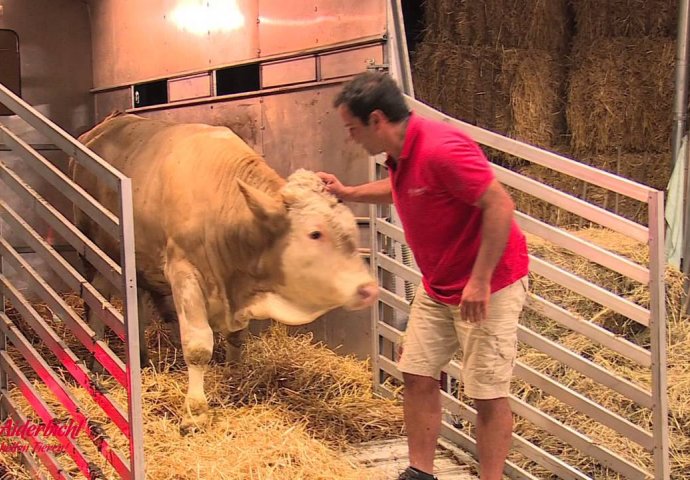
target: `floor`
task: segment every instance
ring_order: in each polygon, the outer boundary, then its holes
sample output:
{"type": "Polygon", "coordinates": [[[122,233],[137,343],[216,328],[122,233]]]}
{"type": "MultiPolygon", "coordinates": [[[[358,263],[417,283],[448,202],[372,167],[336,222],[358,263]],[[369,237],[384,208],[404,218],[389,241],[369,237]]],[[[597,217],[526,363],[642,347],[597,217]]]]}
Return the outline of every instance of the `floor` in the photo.
{"type": "MultiPolygon", "coordinates": [[[[409,465],[406,438],[390,440],[373,442],[360,445],[353,455],[354,459],[368,467],[379,470],[384,472],[386,477],[391,480],[395,480],[401,471],[409,465]]],[[[479,478],[471,474],[471,468],[467,462],[471,462],[470,458],[455,449],[447,448],[442,444],[437,447],[435,463],[435,474],[439,480],[476,480],[479,478]]]]}

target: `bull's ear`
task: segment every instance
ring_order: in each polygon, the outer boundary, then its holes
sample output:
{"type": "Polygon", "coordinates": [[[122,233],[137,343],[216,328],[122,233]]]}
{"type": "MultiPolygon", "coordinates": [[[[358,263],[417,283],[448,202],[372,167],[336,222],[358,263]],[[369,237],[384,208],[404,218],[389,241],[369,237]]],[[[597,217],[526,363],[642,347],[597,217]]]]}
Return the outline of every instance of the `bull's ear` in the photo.
{"type": "Polygon", "coordinates": [[[284,215],[285,211],[284,207],[282,203],[270,197],[269,195],[239,179],[236,179],[239,188],[251,212],[260,220],[269,220],[277,216],[284,215]]]}

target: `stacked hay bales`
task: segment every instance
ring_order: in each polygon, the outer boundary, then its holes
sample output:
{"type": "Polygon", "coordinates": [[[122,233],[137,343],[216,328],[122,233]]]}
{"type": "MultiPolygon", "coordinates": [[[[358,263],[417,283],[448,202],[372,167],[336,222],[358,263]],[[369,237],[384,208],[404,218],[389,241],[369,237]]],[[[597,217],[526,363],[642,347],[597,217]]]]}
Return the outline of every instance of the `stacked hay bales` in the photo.
{"type": "Polygon", "coordinates": [[[564,132],[563,96],[565,66],[562,60],[570,41],[566,0],[511,2],[503,0],[488,0],[480,2],[469,0],[426,0],[425,5],[426,30],[423,41],[413,55],[413,74],[416,96],[421,100],[459,119],[545,148],[559,143],[564,132]]]}
{"type": "MultiPolygon", "coordinates": [[[[615,0],[604,2],[592,0],[572,0],[575,22],[570,68],[568,74],[566,115],[569,134],[569,150],[566,154],[584,163],[659,189],[665,189],[670,177],[672,110],[677,1],[671,0],[615,0]]],[[[630,199],[619,199],[615,194],[566,176],[552,173],[547,183],[560,189],[565,185],[576,185],[575,189],[581,192],[579,197],[641,223],[647,223],[647,212],[643,204],[630,199]]],[[[542,167],[531,166],[522,173],[535,177],[546,176],[542,167]]]]}
{"type": "MultiPolygon", "coordinates": [[[[306,480],[383,479],[382,472],[357,465],[351,459],[351,448],[361,442],[399,437],[402,433],[402,408],[396,401],[383,399],[373,393],[370,368],[367,362],[339,355],[320,344],[315,344],[311,335],[292,335],[284,328],[273,328],[258,337],[250,337],[243,352],[243,363],[235,366],[212,365],[205,377],[206,392],[211,410],[212,422],[205,430],[183,437],[179,431],[187,381],[186,369],[177,345],[170,343],[165,326],[156,322],[148,345],[158,347],[152,353],[154,368],[146,368],[142,374],[144,438],[148,479],[179,479],[216,478],[229,480],[301,478],[306,480]]],[[[79,401],[90,420],[101,427],[114,446],[123,452],[127,452],[127,440],[83,389],[70,383],[72,395],[79,401]]],[[[31,478],[10,453],[0,451],[0,478],[21,480],[31,478]]],[[[95,450],[92,442],[82,434],[77,441],[103,471],[106,478],[119,478],[95,450]]],[[[60,418],[68,418],[68,414],[44,384],[36,380],[33,384],[60,418]]],[[[100,377],[99,382],[119,404],[126,405],[125,391],[111,377],[100,377]]],[[[37,421],[19,391],[15,389],[10,394],[27,416],[37,421]]],[[[65,454],[58,454],[58,460],[68,473],[79,476],[74,462],[65,454]]],[[[33,379],[31,368],[10,350],[22,370],[33,379]]],[[[40,308],[43,318],[54,327],[61,328],[48,312],[40,308]]],[[[8,309],[13,319],[18,315],[12,309],[8,309]]]]}

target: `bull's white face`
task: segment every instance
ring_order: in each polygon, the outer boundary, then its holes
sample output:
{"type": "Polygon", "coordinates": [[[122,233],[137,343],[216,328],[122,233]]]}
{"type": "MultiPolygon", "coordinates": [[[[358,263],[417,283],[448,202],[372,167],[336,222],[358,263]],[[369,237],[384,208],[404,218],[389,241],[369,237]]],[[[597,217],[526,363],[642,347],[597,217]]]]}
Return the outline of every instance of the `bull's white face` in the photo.
{"type": "Polygon", "coordinates": [[[378,292],[375,280],[357,251],[358,231],[355,219],[351,211],[332,196],[324,192],[322,181],[311,172],[299,171],[290,177],[282,193],[289,212],[290,226],[287,243],[281,258],[284,282],[277,292],[282,296],[305,309],[326,310],[342,306],[348,309],[362,309],[373,304],[378,292]]]}

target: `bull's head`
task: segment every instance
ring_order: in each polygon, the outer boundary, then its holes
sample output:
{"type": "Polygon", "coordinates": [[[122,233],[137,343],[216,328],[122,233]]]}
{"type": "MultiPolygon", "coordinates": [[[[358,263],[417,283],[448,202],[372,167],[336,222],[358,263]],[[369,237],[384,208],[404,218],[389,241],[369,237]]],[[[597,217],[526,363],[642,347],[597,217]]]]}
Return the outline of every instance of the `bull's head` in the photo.
{"type": "MultiPolygon", "coordinates": [[[[290,176],[281,191],[283,201],[281,206],[266,194],[245,185],[240,185],[248,205],[255,215],[267,221],[276,220],[284,215],[289,222],[285,246],[281,253],[280,259],[283,281],[276,289],[277,298],[272,298],[271,317],[284,323],[293,324],[307,323],[327,311],[341,306],[351,310],[362,309],[372,305],[378,294],[377,284],[357,250],[358,230],[355,219],[351,211],[325,190],[322,181],[313,172],[299,170],[290,176]],[[286,314],[275,316],[275,309],[279,309],[286,314]]],[[[254,308],[253,313],[257,316],[258,309],[254,308]]]]}

